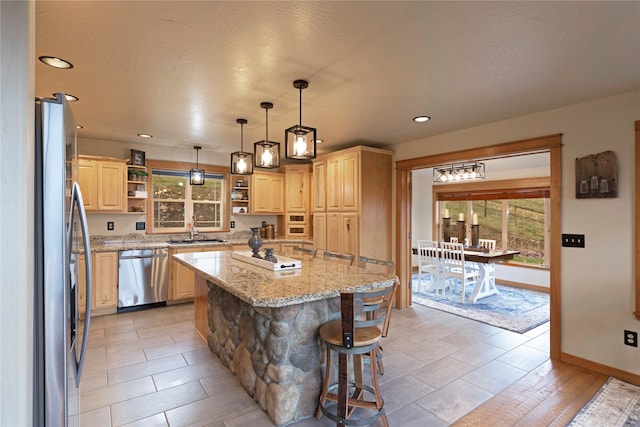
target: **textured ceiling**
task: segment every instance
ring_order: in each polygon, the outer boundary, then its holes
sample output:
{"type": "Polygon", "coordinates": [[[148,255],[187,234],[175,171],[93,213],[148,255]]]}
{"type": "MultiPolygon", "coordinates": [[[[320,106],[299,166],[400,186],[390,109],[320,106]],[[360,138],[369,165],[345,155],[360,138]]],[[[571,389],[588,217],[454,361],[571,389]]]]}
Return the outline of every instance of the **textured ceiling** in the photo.
{"type": "Polygon", "coordinates": [[[259,107],[262,100],[275,103],[269,114],[269,139],[284,143],[284,129],[298,123],[299,92],[291,86],[294,79],[308,79],[310,88],[303,90],[303,124],[316,127],[324,143],[318,147],[320,152],[360,143],[383,146],[414,140],[476,125],[542,111],[640,88],[640,2],[340,2],[86,1],[36,1],[36,54],[62,57],[75,64],[72,70],[58,70],[36,62],[36,95],[44,97],[61,90],[81,98],[72,105],[77,122],[84,126],[78,136],[140,144],[139,131],[155,135],[149,144],[186,149],[202,144],[204,151],[223,154],[238,150],[240,142],[239,116],[249,120],[244,130],[245,151],[252,149],[252,143],[265,138],[265,111],[259,107]],[[432,121],[418,125],[410,119],[421,114],[431,115],[432,121]]]}

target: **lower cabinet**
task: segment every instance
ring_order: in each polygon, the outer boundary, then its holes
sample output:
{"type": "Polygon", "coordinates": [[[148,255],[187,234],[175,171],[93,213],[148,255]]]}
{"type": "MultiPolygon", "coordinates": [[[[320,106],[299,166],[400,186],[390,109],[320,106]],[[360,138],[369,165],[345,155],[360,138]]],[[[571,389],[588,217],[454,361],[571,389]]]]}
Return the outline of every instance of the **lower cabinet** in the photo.
{"type": "Polygon", "coordinates": [[[118,298],[118,252],[97,252],[93,254],[93,302],[92,306],[93,314],[97,315],[104,314],[109,314],[117,312],[118,298]]]}
{"type": "Polygon", "coordinates": [[[359,255],[358,250],[358,238],[359,234],[358,227],[358,214],[354,212],[350,213],[326,213],[326,226],[325,249],[328,251],[347,254],[351,254],[357,257],[359,255]]]}
{"type": "Polygon", "coordinates": [[[173,259],[174,254],[198,252],[218,251],[229,250],[229,246],[223,246],[178,248],[170,248],[169,253],[170,260],[169,267],[168,304],[180,303],[194,300],[194,271],[183,265],[173,259]]]}

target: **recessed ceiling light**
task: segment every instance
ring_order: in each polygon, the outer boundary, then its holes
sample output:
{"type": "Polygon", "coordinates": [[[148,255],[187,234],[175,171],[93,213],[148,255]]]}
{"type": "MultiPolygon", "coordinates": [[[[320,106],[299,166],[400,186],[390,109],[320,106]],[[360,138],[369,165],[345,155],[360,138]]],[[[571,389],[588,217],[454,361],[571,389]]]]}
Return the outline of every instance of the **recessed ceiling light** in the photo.
{"type": "MultiPolygon", "coordinates": [[[[68,102],[72,102],[80,100],[79,99],[79,98],[73,95],[65,93],[65,98],[68,102]]],[[[56,97],[56,95],[54,92],[53,96],[56,97]]]]}
{"type": "Polygon", "coordinates": [[[137,136],[143,138],[152,138],[154,137],[150,134],[144,133],[138,133],[137,136]]]}
{"type": "Polygon", "coordinates": [[[324,139],[316,139],[316,142],[317,144],[325,142],[322,140],[324,139]]]}
{"type": "Polygon", "coordinates": [[[42,62],[52,67],[62,69],[68,69],[73,68],[73,64],[63,59],[57,57],[49,56],[40,56],[39,59],[42,62]]]}
{"type": "Polygon", "coordinates": [[[417,123],[421,123],[429,121],[431,118],[428,116],[418,116],[413,118],[413,121],[417,123]]]}
{"type": "Polygon", "coordinates": [[[83,129],[83,126],[79,124],[77,124],[76,127],[78,129],[83,129]]]}

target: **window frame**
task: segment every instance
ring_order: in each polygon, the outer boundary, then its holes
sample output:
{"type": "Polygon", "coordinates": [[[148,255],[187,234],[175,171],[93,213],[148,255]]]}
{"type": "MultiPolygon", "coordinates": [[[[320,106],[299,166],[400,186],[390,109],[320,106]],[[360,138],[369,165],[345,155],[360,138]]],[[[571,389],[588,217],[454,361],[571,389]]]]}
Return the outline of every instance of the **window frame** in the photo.
{"type": "MultiPolygon", "coordinates": [[[[153,213],[154,200],[152,195],[153,181],[153,170],[159,170],[181,174],[185,173],[187,176],[187,186],[189,170],[196,167],[196,163],[167,161],[157,160],[147,160],[147,168],[149,172],[149,182],[147,183],[149,190],[149,197],[147,197],[146,215],[147,223],[147,234],[165,234],[188,233],[187,220],[184,228],[177,227],[168,229],[154,228],[153,213]]],[[[221,228],[216,228],[208,227],[204,228],[198,227],[200,232],[227,232],[231,229],[229,227],[230,211],[230,176],[228,168],[220,166],[210,165],[200,163],[198,167],[205,170],[206,175],[218,175],[222,176],[222,183],[220,205],[221,203],[221,228]]],[[[193,204],[193,201],[188,202],[193,204]]]]}
{"type": "MultiPolygon", "coordinates": [[[[439,212],[440,202],[445,201],[467,200],[470,207],[472,200],[529,198],[540,197],[545,199],[545,207],[544,216],[545,220],[544,251],[544,265],[540,266],[527,263],[523,265],[539,268],[550,268],[550,226],[549,222],[550,210],[550,177],[538,177],[506,180],[475,181],[451,184],[442,184],[434,183],[432,188],[433,204],[432,236],[440,236],[440,221],[441,213],[439,212]]],[[[469,210],[464,215],[469,218],[469,210]]],[[[507,230],[503,230],[503,239],[507,230]]],[[[517,262],[511,262],[518,265],[522,264],[517,262]]]]}

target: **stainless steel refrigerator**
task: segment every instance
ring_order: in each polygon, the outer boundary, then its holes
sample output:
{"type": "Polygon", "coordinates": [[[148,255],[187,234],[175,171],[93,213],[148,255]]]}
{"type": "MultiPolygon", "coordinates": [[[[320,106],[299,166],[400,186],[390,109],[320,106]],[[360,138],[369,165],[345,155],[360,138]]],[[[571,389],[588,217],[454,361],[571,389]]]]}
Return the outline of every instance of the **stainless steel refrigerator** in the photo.
{"type": "Polygon", "coordinates": [[[34,373],[34,426],[79,426],[80,410],[80,381],[85,357],[91,311],[91,272],[89,236],[81,191],[75,179],[77,149],[76,126],[72,112],[63,94],[57,94],[55,99],[36,100],[35,125],[35,237],[34,246],[35,258],[34,373]],[[80,307],[82,298],[85,303],[80,307]]]}

